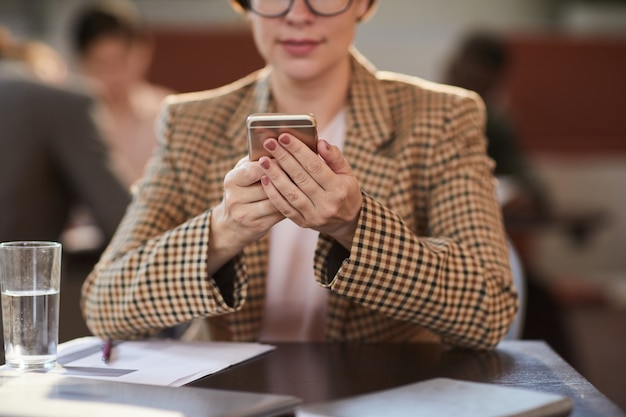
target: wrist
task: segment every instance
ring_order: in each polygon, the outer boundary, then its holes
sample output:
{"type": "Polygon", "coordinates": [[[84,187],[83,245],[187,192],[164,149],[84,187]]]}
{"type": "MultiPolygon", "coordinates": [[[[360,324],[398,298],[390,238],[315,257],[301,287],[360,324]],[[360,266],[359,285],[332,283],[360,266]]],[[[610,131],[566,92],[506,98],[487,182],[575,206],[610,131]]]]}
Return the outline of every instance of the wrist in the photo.
{"type": "Polygon", "coordinates": [[[209,274],[213,274],[237,254],[242,248],[236,244],[236,236],[230,236],[230,229],[224,220],[222,204],[213,209],[210,215],[209,228],[208,257],[208,270],[209,274]]]}
{"type": "Polygon", "coordinates": [[[342,246],[350,252],[358,224],[360,215],[360,210],[356,216],[353,220],[336,229],[336,230],[331,236],[342,246]]]}

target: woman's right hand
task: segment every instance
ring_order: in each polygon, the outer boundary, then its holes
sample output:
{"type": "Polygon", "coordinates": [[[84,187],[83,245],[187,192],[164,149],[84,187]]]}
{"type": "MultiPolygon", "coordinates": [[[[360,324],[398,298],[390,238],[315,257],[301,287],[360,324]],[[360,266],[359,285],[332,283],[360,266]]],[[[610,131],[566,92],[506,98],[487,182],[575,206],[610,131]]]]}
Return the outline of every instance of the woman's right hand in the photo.
{"type": "Polygon", "coordinates": [[[209,273],[213,273],[240,252],[243,247],[262,238],[272,226],[285,218],[269,200],[259,180],[264,172],[257,161],[249,161],[247,156],[238,162],[236,166],[226,174],[224,181],[224,195],[220,204],[214,208],[211,215],[209,245],[209,273]]]}

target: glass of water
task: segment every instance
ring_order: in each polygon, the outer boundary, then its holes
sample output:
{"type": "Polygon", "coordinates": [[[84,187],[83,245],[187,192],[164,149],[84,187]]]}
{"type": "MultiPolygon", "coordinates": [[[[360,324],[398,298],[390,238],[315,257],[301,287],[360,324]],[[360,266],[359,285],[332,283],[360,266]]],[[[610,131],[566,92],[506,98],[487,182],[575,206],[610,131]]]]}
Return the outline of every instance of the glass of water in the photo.
{"type": "Polygon", "coordinates": [[[56,364],[57,357],[61,251],[61,243],[52,242],[25,241],[0,243],[0,282],[5,354],[6,365],[17,370],[43,370],[53,368],[56,364]]]}

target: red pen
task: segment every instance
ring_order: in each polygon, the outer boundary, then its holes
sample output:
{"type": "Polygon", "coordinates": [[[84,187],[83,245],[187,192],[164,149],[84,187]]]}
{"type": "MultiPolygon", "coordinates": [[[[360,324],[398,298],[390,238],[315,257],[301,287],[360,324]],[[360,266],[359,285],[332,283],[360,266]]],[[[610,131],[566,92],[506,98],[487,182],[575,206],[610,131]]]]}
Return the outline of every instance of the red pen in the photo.
{"type": "Polygon", "coordinates": [[[102,358],[103,362],[107,363],[110,361],[113,345],[113,341],[109,339],[109,340],[105,341],[105,342],[102,348],[102,358]]]}

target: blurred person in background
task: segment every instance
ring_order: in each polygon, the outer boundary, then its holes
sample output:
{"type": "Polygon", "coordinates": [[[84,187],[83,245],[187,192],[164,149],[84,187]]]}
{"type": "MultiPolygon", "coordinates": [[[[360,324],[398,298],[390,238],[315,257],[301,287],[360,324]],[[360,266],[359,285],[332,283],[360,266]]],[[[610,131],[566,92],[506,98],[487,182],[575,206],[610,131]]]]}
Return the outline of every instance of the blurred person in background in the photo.
{"type": "Polygon", "coordinates": [[[14,40],[7,30],[0,30],[0,241],[19,240],[60,240],[73,208],[78,204],[84,204],[91,209],[97,224],[104,234],[104,245],[111,238],[130,200],[128,191],[111,170],[105,146],[98,126],[93,117],[94,101],[85,92],[63,86],[63,80],[67,69],[62,59],[52,48],[39,42],[14,40]]]}
{"type": "Polygon", "coordinates": [[[486,31],[472,31],[462,38],[457,48],[453,53],[446,69],[443,82],[477,92],[484,100],[487,112],[486,133],[488,144],[487,153],[496,161],[495,174],[499,180],[499,196],[503,205],[504,218],[511,221],[532,219],[539,220],[547,216],[549,205],[548,197],[543,186],[533,173],[521,146],[515,125],[507,111],[502,95],[502,89],[509,66],[509,53],[505,40],[497,33],[486,31]]]}
{"type": "Polygon", "coordinates": [[[71,30],[72,42],[78,61],[79,72],[87,78],[88,85],[93,89],[95,96],[100,99],[102,120],[115,169],[122,181],[129,186],[142,176],[146,162],[156,146],[155,124],[162,101],[172,90],[149,83],[145,78],[151,64],[153,48],[150,36],[143,27],[137,12],[130,3],[110,0],[85,6],[75,17],[71,30]]]}

